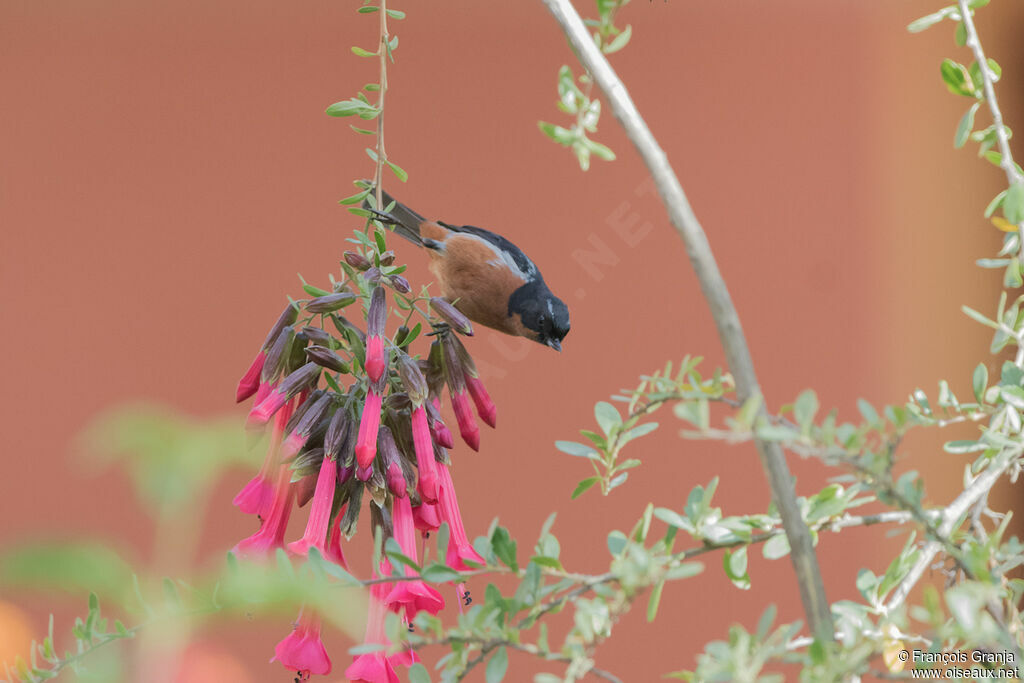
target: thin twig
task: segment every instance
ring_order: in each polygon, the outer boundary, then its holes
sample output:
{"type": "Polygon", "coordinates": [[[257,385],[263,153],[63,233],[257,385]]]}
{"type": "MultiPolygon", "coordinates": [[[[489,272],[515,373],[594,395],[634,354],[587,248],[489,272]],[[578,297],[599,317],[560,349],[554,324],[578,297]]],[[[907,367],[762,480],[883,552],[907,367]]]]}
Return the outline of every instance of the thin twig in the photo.
{"type": "Polygon", "coordinates": [[[1000,165],[1005,172],[1008,182],[1012,185],[1022,182],[1021,176],[1018,172],[1014,163],[1009,145],[1009,140],[995,93],[993,84],[995,78],[989,66],[978,36],[973,20],[972,13],[967,0],[957,0],[966,33],[966,44],[974,53],[982,79],[986,102],[990,111],[993,121],[1001,155],[1000,165]]]}
{"type": "Polygon", "coordinates": [[[380,42],[378,48],[380,62],[379,91],[377,107],[378,111],[377,120],[375,180],[374,182],[377,210],[383,210],[382,195],[383,166],[386,158],[384,139],[384,115],[385,97],[388,85],[387,81],[388,37],[386,0],[380,0],[380,8],[378,12],[380,16],[380,42]]]}
{"type": "MultiPolygon", "coordinates": [[[[1019,456],[1019,452],[1003,453],[1002,459],[990,465],[942,512],[937,529],[938,536],[943,539],[947,539],[960,519],[966,514],[973,504],[988,492],[1005,471],[1019,456]]],[[[943,541],[933,539],[924,546],[919,557],[901,583],[896,587],[889,601],[884,608],[886,613],[890,613],[902,604],[923,575],[935,556],[943,546],[943,541]]]]}
{"type": "MultiPolygon", "coordinates": [[[[608,101],[614,114],[637,149],[651,173],[672,223],[682,239],[716,323],[730,369],[736,381],[737,397],[743,402],[760,391],[752,360],[738,316],[707,239],[665,154],[651,133],[621,81],[597,46],[569,0],[543,0],[572,44],[582,64],[592,75],[608,101]]],[[[812,632],[824,642],[831,641],[834,633],[830,608],[811,538],[797,505],[793,481],[781,447],[771,442],[757,439],[756,444],[776,505],[780,511],[791,549],[791,558],[797,577],[801,598],[812,632]]],[[[767,415],[762,405],[761,413],[767,415]]]]}

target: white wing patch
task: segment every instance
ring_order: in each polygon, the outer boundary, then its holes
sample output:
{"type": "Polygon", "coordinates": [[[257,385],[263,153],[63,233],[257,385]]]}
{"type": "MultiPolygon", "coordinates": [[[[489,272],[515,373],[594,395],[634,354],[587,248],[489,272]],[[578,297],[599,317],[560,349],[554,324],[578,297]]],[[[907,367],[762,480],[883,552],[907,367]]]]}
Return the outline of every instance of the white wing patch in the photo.
{"type": "Polygon", "coordinates": [[[536,277],[536,268],[532,261],[529,262],[529,266],[525,274],[510,253],[499,248],[489,241],[477,235],[469,233],[461,233],[460,236],[469,237],[475,239],[484,244],[495,254],[495,258],[487,261],[487,264],[496,267],[505,267],[516,275],[526,283],[536,277]]]}

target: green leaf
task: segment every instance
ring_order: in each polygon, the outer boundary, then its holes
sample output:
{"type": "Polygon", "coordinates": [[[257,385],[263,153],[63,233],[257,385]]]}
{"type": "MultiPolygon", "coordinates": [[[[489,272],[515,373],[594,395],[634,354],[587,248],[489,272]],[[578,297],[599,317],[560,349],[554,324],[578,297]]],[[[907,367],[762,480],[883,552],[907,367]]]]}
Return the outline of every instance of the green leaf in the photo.
{"type": "Polygon", "coordinates": [[[515,572],[519,569],[516,556],[517,543],[510,536],[507,530],[503,527],[497,526],[491,537],[491,543],[496,557],[515,572]]]}
{"type": "Polygon", "coordinates": [[[976,321],[988,327],[999,330],[999,324],[989,319],[982,314],[967,306],[961,306],[961,310],[967,315],[976,321]]]}
{"type": "Polygon", "coordinates": [[[417,662],[409,668],[408,677],[409,683],[431,683],[431,679],[428,671],[421,662],[417,662]]]}
{"type": "Polygon", "coordinates": [[[356,56],[363,57],[375,57],[380,56],[375,52],[371,52],[360,47],[354,46],[350,49],[356,56]]]}
{"type": "Polygon", "coordinates": [[[865,420],[870,425],[877,425],[880,421],[879,415],[874,407],[868,402],[862,398],[857,401],[858,409],[865,420]]]}
{"type": "Polygon", "coordinates": [[[763,546],[762,550],[764,558],[772,560],[778,559],[787,555],[790,551],[790,547],[788,539],[784,533],[780,533],[768,540],[763,546]]]}
{"type": "Polygon", "coordinates": [[[444,583],[459,580],[460,576],[459,572],[444,565],[435,563],[423,568],[421,574],[421,578],[432,583],[444,583]]]}
{"type": "Polygon", "coordinates": [[[973,130],[975,115],[980,106],[980,102],[975,102],[968,110],[961,119],[958,125],[954,141],[955,148],[961,148],[966,142],[970,134],[973,130]]]}
{"type": "Polygon", "coordinates": [[[807,427],[811,425],[815,415],[819,408],[819,403],[816,394],[813,390],[809,389],[802,392],[797,398],[794,404],[794,416],[797,423],[802,427],[807,427]]]}
{"type": "Polygon", "coordinates": [[[941,63],[940,71],[942,78],[950,92],[957,95],[968,96],[974,96],[973,83],[966,68],[953,60],[947,58],[941,63]]]}
{"type": "Polygon", "coordinates": [[[124,602],[131,592],[132,574],[128,565],[110,548],[99,543],[80,542],[66,543],[35,542],[22,545],[8,544],[0,560],[0,586],[7,588],[34,588],[49,591],[59,590],[74,593],[92,591],[124,602]]]}
{"type": "Polygon", "coordinates": [[[589,458],[590,459],[600,461],[601,457],[591,448],[583,444],[576,442],[559,440],[555,442],[555,447],[562,452],[572,456],[589,458]]]}
{"type": "Polygon", "coordinates": [[[508,656],[506,647],[502,646],[496,650],[489,660],[487,664],[485,673],[486,683],[500,683],[504,678],[508,668],[508,656]]]}
{"type": "Polygon", "coordinates": [[[609,435],[621,425],[622,421],[621,417],[617,409],[609,403],[601,401],[595,405],[595,417],[598,424],[605,434],[609,435]]]}
{"type": "Polygon", "coordinates": [[[386,165],[392,170],[395,175],[400,181],[404,183],[408,180],[408,173],[398,165],[390,161],[385,161],[386,165]]]}
{"type": "Polygon", "coordinates": [[[988,385],[988,373],[987,366],[983,363],[979,363],[973,374],[972,382],[973,390],[976,400],[980,403],[984,402],[983,397],[988,385]]]}
{"type": "Polygon", "coordinates": [[[648,622],[653,622],[656,616],[665,583],[665,580],[661,580],[656,583],[652,589],[648,604],[646,617],[648,622]]]}
{"type": "Polygon", "coordinates": [[[358,8],[356,12],[363,13],[373,13],[379,11],[379,7],[371,5],[366,5],[358,8]]]}
{"type": "Polygon", "coordinates": [[[366,197],[370,194],[370,190],[364,190],[360,192],[350,196],[344,198],[338,201],[339,204],[346,205],[357,204],[361,202],[366,197]]]}
{"type": "Polygon", "coordinates": [[[1024,221],[1024,183],[1018,183],[1011,186],[1008,190],[1002,205],[1003,214],[1010,223],[1019,224],[1024,221]]]}
{"type": "Polygon", "coordinates": [[[747,570],[748,559],[746,546],[742,546],[731,551],[727,551],[723,557],[723,567],[727,576],[738,589],[747,590],[751,587],[751,582],[747,570]]]}
{"type": "Polygon", "coordinates": [[[986,218],[990,218],[994,213],[996,209],[1000,207],[1005,199],[1008,190],[1003,190],[995,196],[991,202],[987,206],[984,215],[986,218]]]}
{"type": "Polygon", "coordinates": [[[613,556],[619,555],[626,546],[628,542],[628,537],[620,531],[614,530],[608,534],[607,541],[607,545],[610,552],[613,556]]]}
{"type": "Polygon", "coordinates": [[[631,25],[627,25],[625,29],[612,39],[608,44],[603,47],[602,51],[606,54],[612,54],[624,48],[628,43],[631,37],[632,30],[631,25]]]}
{"type": "Polygon", "coordinates": [[[600,477],[594,477],[586,478],[578,483],[571,496],[571,499],[575,500],[587,490],[600,481],[600,477]]]}
{"type": "Polygon", "coordinates": [[[967,34],[964,23],[962,21],[957,23],[954,35],[954,40],[957,46],[963,47],[966,43],[967,34]]]}
{"type": "Polygon", "coordinates": [[[701,573],[705,567],[701,562],[687,562],[668,570],[665,575],[666,580],[675,580],[689,578],[701,573]]]}
{"type": "Polygon", "coordinates": [[[401,20],[406,18],[406,14],[404,11],[389,9],[388,8],[387,13],[389,17],[397,20],[401,20]]]}
{"type": "Polygon", "coordinates": [[[920,18],[910,23],[907,28],[909,32],[916,33],[923,31],[932,26],[940,22],[947,17],[959,16],[954,7],[948,7],[939,11],[920,18]]]}

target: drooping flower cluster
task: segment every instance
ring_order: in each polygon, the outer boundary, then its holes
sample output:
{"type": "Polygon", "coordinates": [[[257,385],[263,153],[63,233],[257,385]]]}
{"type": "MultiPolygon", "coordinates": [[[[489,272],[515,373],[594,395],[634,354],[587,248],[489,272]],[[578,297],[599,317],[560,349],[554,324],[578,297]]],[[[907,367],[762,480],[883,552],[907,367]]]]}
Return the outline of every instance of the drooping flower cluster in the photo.
{"type": "MultiPolygon", "coordinates": [[[[378,240],[363,239],[364,253],[346,252],[341,266],[345,277],[330,292],[305,285],[312,298],[287,305],[236,389],[238,402],[254,397],[247,424],[252,430],[269,428],[270,444],[261,469],[233,500],[240,509],[259,518],[260,528],[234,548],[238,557],[264,559],[282,547],[295,557],[305,557],[315,547],[325,560],[347,567],[341,537],[354,535],[366,497],[374,538],[394,538],[404,555],[416,562],[418,533],[426,535],[447,523],[451,531],[446,560],[450,567],[461,570],[484,563],[467,538],[455,494],[447,452],[455,443],[440,411],[447,392],[461,437],[472,448],[479,451],[480,433],[469,402],[486,425],[496,425],[496,410],[458,333],[472,336],[471,324],[450,302],[421,295],[409,297],[410,285],[378,240]],[[407,327],[422,302],[434,316],[424,316],[434,338],[425,357],[413,356],[409,345],[419,336],[423,324],[407,327]],[[286,544],[285,532],[293,508],[310,505],[304,536],[286,544]],[[393,292],[405,324],[387,335],[387,288],[393,292]],[[365,330],[340,313],[342,309],[362,301],[365,330]]],[[[395,612],[408,624],[420,610],[436,615],[446,604],[440,592],[407,569],[401,580],[373,583],[365,642],[391,646],[383,629],[387,611],[395,612]]],[[[277,645],[274,658],[303,677],[331,672],[332,666],[320,636],[321,620],[315,605],[305,605],[292,632],[277,645]]],[[[352,681],[398,681],[394,667],[412,665],[416,654],[401,649],[390,654],[383,649],[357,656],[344,674],[352,681]]],[[[374,570],[375,579],[392,577],[390,561],[384,558],[374,570]]]]}

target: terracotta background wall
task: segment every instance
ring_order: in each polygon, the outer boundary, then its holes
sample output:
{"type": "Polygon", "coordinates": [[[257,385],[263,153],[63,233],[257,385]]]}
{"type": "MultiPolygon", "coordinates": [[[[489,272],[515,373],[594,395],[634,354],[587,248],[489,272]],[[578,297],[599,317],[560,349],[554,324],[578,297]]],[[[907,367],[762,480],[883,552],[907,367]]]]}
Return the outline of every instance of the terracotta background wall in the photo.
{"type": "MultiPolygon", "coordinates": [[[[322,110],[375,78],[374,63],[351,56],[349,45],[372,46],[377,28],[349,2],[234,0],[48,2],[9,0],[0,5],[0,169],[0,313],[4,370],[1,546],[40,536],[109,538],[134,563],[151,559],[151,528],[121,471],[83,468],[73,440],[92,417],[109,406],[145,397],[197,416],[244,412],[231,404],[234,385],[288,294],[299,293],[296,271],[318,281],[334,270],[354,220],[334,203],[371,170],[360,138],[322,110]]],[[[913,37],[903,27],[937,3],[635,1],[620,16],[635,29],[633,42],[613,60],[676,169],[710,237],[746,328],[768,400],[775,409],[810,385],[847,420],[856,418],[855,401],[901,402],[915,386],[931,391],[942,376],[966,394],[971,370],[987,347],[987,335],[957,312],[961,303],[990,307],[998,279],[972,267],[999,239],[979,214],[1001,181],[997,171],[950,144],[964,104],[946,92],[937,73],[941,57],[957,54],[950,25],[913,37]]],[[[631,525],[647,501],[680,508],[691,487],[722,475],[717,501],[729,515],[763,510],[770,499],[753,449],[680,441],[671,412],[661,414],[662,429],[634,447],[645,463],[608,499],[591,492],[572,503],[568,494],[586,473],[583,462],[555,452],[552,443],[593,425],[592,404],[684,353],[705,355],[709,368],[724,359],[686,257],[637,158],[607,112],[598,137],[620,155],[582,175],[570,154],[539,135],[536,120],[563,121],[554,106],[556,71],[573,56],[540,3],[461,2],[406,4],[387,107],[387,150],[411,174],[407,186],[390,188],[423,213],[503,231],[531,255],[572,310],[573,327],[562,354],[482,331],[470,350],[492,369],[489,385],[500,410],[499,430],[484,433],[482,453],[454,452],[460,497],[470,534],[480,534],[496,515],[528,546],[552,509],[567,565],[594,572],[607,565],[603,539],[611,528],[631,525]],[[615,226],[635,225],[630,244],[615,226]]],[[[654,626],[636,609],[599,653],[600,665],[636,682],[694,664],[695,653],[737,621],[751,627],[769,601],[786,621],[802,616],[788,561],[766,562],[753,552],[749,593],[732,588],[713,556],[703,577],[671,587],[654,626]]],[[[904,541],[873,528],[822,539],[820,553],[831,600],[854,597],[858,569],[884,570],[887,554],[904,541]]],[[[233,623],[204,635],[210,651],[235,672],[223,680],[282,681],[288,676],[267,661],[283,624],[233,623]]],[[[252,527],[229,501],[252,471],[238,470],[219,487],[200,548],[214,562],[252,527]]],[[[1008,39],[1020,25],[1021,9],[994,5],[979,20],[990,51],[1019,84],[1024,63],[1008,39]]],[[[958,485],[962,463],[922,439],[907,443],[908,467],[946,473],[929,481],[933,501],[946,501],[958,485]]],[[[42,634],[49,610],[69,619],[83,602],[1,589],[42,634]]],[[[817,490],[829,473],[813,462],[793,462],[801,493],[817,490]]],[[[415,283],[426,281],[425,259],[396,243],[415,283]]],[[[327,641],[341,673],[350,643],[338,635],[327,641]]],[[[1003,106],[1020,121],[1021,95],[1002,85],[1003,106]]]]}

